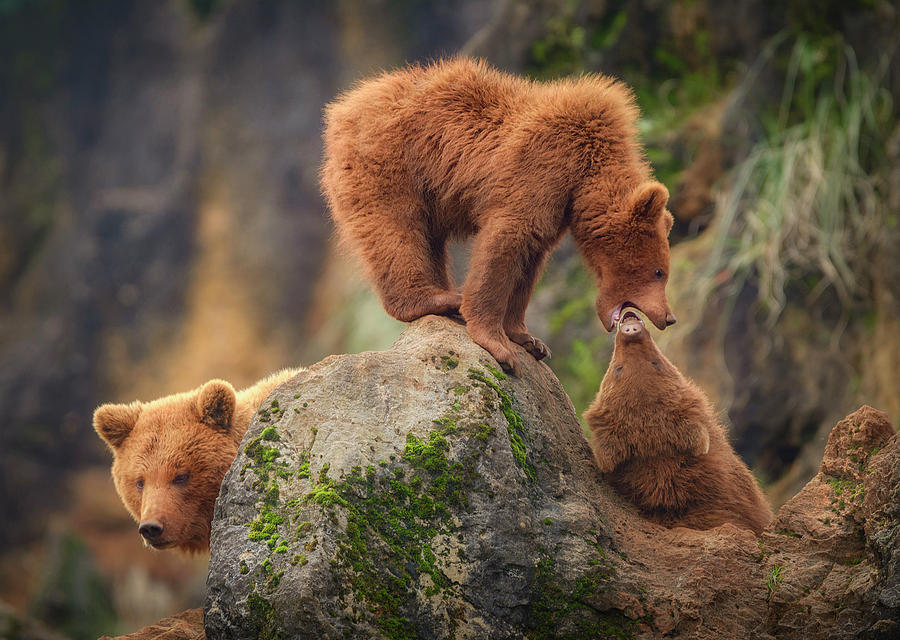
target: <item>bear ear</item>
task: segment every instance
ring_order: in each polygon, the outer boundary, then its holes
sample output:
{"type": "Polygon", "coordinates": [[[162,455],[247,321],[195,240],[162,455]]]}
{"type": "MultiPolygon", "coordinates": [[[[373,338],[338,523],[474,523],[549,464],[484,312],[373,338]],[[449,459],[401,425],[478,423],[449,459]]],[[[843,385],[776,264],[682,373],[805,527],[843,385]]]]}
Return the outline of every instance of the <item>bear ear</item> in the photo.
{"type": "Polygon", "coordinates": [[[669,198],[669,192],[663,184],[655,181],[650,181],[644,183],[635,189],[630,198],[630,209],[635,220],[653,223],[662,215],[669,198]]]}
{"type": "Polygon", "coordinates": [[[105,404],[96,409],[93,416],[93,425],[96,432],[113,450],[118,449],[130,434],[141,412],[142,408],[140,401],[129,405],[105,404]]]}
{"type": "Polygon", "coordinates": [[[230,429],[232,420],[236,405],[236,395],[233,386],[228,382],[221,380],[211,380],[201,388],[197,402],[197,408],[201,422],[211,427],[226,431],[230,429]]]}

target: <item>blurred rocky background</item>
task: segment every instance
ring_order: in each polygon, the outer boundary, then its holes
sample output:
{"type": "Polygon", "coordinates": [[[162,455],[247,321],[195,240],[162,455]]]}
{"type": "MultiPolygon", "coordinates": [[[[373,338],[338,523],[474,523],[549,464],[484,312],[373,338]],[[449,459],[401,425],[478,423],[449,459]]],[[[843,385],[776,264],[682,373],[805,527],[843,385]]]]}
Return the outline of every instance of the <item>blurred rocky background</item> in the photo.
{"type": "MultiPolygon", "coordinates": [[[[76,639],[127,631],[203,602],[207,557],[145,551],[108,478],[109,457],[91,428],[91,412],[99,402],[150,399],[223,376],[241,387],[282,366],[313,363],[328,354],[384,348],[400,333],[349,263],[332,249],[330,224],[317,185],[322,106],[355,80],[380,69],[462,51],[539,79],[595,70],[616,75],[633,85],[643,113],[641,129],[649,158],[672,193],[670,208],[676,217],[669,296],[680,322],[657,337],[667,354],[717,401],[737,447],[778,507],[818,470],[827,432],[838,419],[865,402],[900,420],[900,52],[900,11],[890,0],[744,0],[722,3],[705,0],[367,0],[270,0],[0,0],[0,514],[0,598],[11,615],[34,618],[64,637],[76,639]]],[[[555,351],[550,364],[580,412],[597,391],[612,345],[593,313],[594,285],[569,241],[563,243],[551,262],[528,311],[531,328],[555,351]]],[[[466,247],[455,252],[461,272],[466,247]]]]}

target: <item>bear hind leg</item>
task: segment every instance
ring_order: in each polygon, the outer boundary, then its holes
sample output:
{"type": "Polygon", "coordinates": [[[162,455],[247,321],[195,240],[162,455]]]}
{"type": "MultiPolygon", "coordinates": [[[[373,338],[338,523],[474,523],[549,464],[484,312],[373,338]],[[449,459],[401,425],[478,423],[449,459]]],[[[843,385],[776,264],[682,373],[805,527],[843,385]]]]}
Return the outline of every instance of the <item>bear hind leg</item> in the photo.
{"type": "Polygon", "coordinates": [[[423,223],[404,225],[391,222],[382,225],[374,234],[371,242],[366,242],[363,250],[373,282],[387,313],[396,319],[405,322],[411,322],[428,314],[445,315],[458,314],[462,299],[461,294],[452,291],[447,269],[446,243],[444,238],[433,236],[423,223]]]}

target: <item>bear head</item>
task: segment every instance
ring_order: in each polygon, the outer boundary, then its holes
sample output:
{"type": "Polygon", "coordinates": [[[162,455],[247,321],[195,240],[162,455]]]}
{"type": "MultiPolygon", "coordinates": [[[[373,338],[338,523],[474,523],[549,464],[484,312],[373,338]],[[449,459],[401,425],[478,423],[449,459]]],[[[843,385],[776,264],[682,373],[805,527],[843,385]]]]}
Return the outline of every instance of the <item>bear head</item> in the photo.
{"type": "Polygon", "coordinates": [[[236,396],[234,389],[227,381],[212,380],[194,391],[166,397],[150,403],[106,404],[95,409],[93,427],[113,452],[112,474],[117,491],[126,507],[138,523],[139,532],[146,544],[156,549],[177,548],[192,552],[207,550],[215,501],[225,474],[236,456],[238,444],[232,422],[235,414],[236,396]]]}
{"type": "Polygon", "coordinates": [[[681,373],[662,353],[653,340],[639,315],[631,308],[627,308],[622,311],[617,326],[614,350],[608,369],[601,384],[601,395],[607,397],[627,398],[638,399],[637,404],[642,404],[662,396],[669,399],[679,398],[681,394],[675,392],[687,384],[681,373]]]}
{"type": "Polygon", "coordinates": [[[658,329],[664,329],[676,321],[669,307],[665,290],[669,273],[669,249],[668,236],[673,223],[672,215],[666,210],[668,191],[664,185],[651,181],[644,183],[635,189],[620,208],[608,212],[605,218],[602,232],[594,236],[597,249],[590,258],[590,264],[599,277],[596,311],[606,330],[612,331],[626,307],[636,307],[646,315],[658,329]]]}

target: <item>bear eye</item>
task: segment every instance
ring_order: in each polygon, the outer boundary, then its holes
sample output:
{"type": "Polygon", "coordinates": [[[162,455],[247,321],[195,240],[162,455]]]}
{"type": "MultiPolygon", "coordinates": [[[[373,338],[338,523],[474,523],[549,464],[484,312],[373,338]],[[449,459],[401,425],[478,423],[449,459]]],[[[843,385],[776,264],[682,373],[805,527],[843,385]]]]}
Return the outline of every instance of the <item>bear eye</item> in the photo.
{"type": "Polygon", "coordinates": [[[136,481],[136,487],[138,491],[142,491],[144,487],[144,480],[141,478],[136,481]]]}
{"type": "Polygon", "coordinates": [[[655,276],[657,280],[662,280],[665,274],[661,269],[657,268],[654,273],[655,276]]]}
{"type": "Polygon", "coordinates": [[[172,481],[174,485],[185,485],[188,481],[190,475],[187,471],[179,474],[174,477],[173,481],[172,481]]]}

